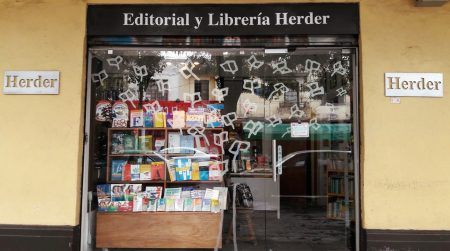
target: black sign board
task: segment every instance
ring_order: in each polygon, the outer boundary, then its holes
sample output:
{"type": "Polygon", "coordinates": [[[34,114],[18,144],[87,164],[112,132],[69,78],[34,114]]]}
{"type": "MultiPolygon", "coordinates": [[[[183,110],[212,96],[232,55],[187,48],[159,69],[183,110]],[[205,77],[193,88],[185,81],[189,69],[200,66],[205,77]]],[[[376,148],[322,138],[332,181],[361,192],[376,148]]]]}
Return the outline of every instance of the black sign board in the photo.
{"type": "Polygon", "coordinates": [[[150,35],[184,35],[197,36],[201,35],[214,36],[271,35],[324,35],[359,34],[359,9],[357,4],[347,3],[287,4],[220,4],[162,5],[92,5],[88,6],[87,25],[87,36],[127,36],[150,35]]]}

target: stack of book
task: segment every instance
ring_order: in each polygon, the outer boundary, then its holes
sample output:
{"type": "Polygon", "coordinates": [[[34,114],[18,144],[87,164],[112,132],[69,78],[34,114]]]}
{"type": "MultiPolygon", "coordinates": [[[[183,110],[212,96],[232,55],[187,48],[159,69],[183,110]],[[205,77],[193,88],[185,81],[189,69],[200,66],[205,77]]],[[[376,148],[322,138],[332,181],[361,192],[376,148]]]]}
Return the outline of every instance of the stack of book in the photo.
{"type": "Polygon", "coordinates": [[[156,162],[157,161],[146,164],[131,163],[126,160],[111,160],[111,181],[132,181],[155,180],[165,180],[164,168],[165,168],[164,162],[160,161],[156,162]]]}

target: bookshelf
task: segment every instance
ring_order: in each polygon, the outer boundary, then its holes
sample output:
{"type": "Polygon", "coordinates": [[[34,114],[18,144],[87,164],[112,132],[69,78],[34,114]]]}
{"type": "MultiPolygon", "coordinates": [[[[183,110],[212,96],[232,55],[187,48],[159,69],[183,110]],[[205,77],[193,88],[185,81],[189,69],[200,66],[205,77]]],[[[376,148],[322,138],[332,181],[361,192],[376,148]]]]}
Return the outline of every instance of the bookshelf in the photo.
{"type": "MultiPolygon", "coordinates": [[[[222,248],[221,230],[222,231],[223,210],[218,213],[210,212],[171,211],[167,212],[97,212],[96,227],[96,248],[222,248]]],[[[209,187],[224,186],[223,179],[215,180],[174,180],[170,178],[169,169],[169,163],[172,158],[181,158],[181,157],[206,159],[223,161],[223,153],[210,154],[197,149],[192,153],[174,153],[163,150],[168,148],[169,133],[179,133],[184,135],[188,133],[189,128],[152,128],[139,127],[135,128],[108,128],[107,141],[106,184],[142,184],[142,186],[162,186],[164,191],[167,187],[178,187],[198,185],[209,187]],[[139,158],[143,162],[147,161],[164,162],[164,169],[158,179],[144,180],[124,180],[123,175],[121,180],[113,179],[112,165],[115,160],[124,160],[136,163],[139,158]],[[118,151],[113,141],[114,135],[123,133],[134,137],[133,148],[118,151]],[[148,142],[152,149],[142,149],[143,144],[139,143],[139,136],[151,136],[152,143],[148,142]],[[160,150],[155,150],[155,139],[165,140],[160,150]]],[[[217,133],[223,132],[223,128],[205,128],[204,133],[212,132],[217,133]]]]}
{"type": "Polygon", "coordinates": [[[328,160],[326,173],[327,185],[326,189],[327,193],[327,219],[345,220],[348,214],[349,220],[354,220],[354,213],[352,209],[354,202],[354,173],[353,166],[347,157],[340,156],[335,156],[328,160]]]}

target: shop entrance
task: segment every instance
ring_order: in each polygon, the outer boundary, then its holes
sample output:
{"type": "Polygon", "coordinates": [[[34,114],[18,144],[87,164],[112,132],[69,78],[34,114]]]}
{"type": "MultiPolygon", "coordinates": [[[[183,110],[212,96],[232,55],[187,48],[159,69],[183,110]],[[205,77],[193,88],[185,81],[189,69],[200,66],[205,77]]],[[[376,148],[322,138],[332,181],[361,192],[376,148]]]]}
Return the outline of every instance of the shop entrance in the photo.
{"type": "MultiPolygon", "coordinates": [[[[356,250],[358,217],[356,189],[358,182],[355,157],[356,51],[350,47],[305,48],[294,46],[274,49],[266,46],[242,46],[244,42],[235,38],[223,38],[221,47],[176,47],[172,46],[118,47],[93,46],[89,49],[88,82],[88,108],[89,153],[87,174],[88,205],[83,224],[86,249],[142,248],[156,250],[161,248],[172,250],[199,248],[230,250],[356,250]]],[[[270,38],[273,43],[287,44],[270,38]]]]}

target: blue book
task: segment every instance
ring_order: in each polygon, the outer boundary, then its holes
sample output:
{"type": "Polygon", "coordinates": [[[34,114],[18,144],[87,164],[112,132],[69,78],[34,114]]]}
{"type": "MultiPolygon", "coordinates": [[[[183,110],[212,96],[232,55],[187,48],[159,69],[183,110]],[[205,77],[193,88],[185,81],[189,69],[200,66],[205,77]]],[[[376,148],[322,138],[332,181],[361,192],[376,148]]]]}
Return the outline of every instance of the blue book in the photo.
{"type": "Polygon", "coordinates": [[[98,207],[98,211],[101,212],[107,212],[109,209],[111,202],[111,198],[110,185],[108,184],[100,184],[102,185],[97,185],[97,189],[98,207]]]}
{"type": "Polygon", "coordinates": [[[111,163],[111,180],[114,181],[122,181],[123,169],[127,162],[126,160],[112,160],[111,163]]]}
{"type": "Polygon", "coordinates": [[[190,135],[181,135],[180,138],[180,146],[181,148],[180,153],[190,154],[194,153],[194,136],[190,135]]]}

